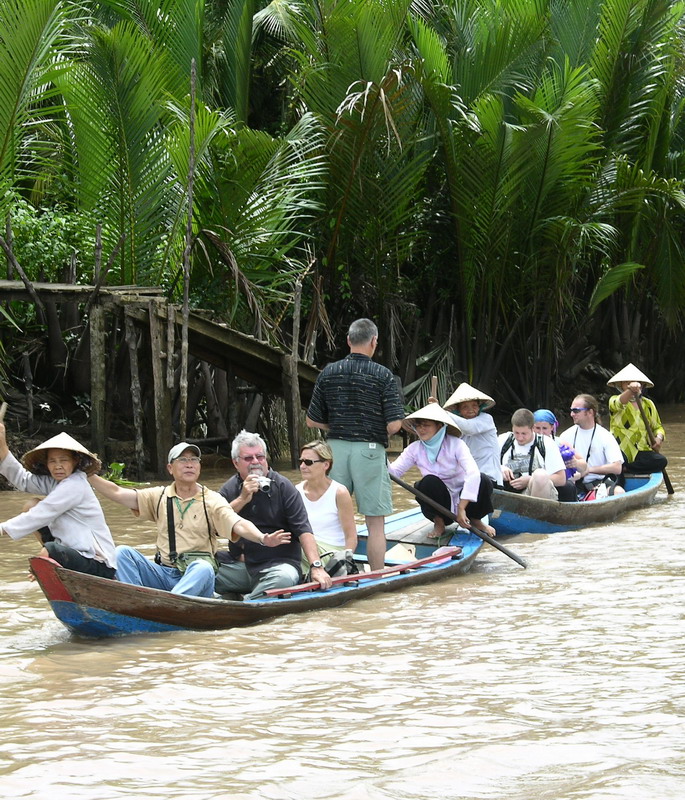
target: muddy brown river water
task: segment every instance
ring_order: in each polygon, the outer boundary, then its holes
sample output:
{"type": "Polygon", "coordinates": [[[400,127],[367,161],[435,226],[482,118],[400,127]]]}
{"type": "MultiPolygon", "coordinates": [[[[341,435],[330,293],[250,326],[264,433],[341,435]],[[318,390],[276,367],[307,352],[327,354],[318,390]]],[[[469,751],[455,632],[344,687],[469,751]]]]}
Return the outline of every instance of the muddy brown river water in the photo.
{"type": "MultiPolygon", "coordinates": [[[[0,794],[5,798],[92,800],[157,797],[178,800],[472,800],[680,800],[685,794],[685,533],[685,408],[660,408],[668,431],[666,453],[675,496],[660,491],[657,503],[608,526],[551,536],[526,535],[506,541],[529,565],[526,571],[497,551],[486,547],[468,576],[394,595],[390,594],[333,610],[283,618],[251,628],[207,633],[178,633],[100,641],[75,640],[53,616],[39,588],[26,580],[26,558],[36,550],[35,541],[1,541],[0,580],[0,794]]],[[[103,503],[117,543],[135,544],[151,554],[153,534],[121,507],[103,503]]],[[[21,508],[22,494],[1,493],[0,515],[4,520],[21,508]]],[[[215,489],[229,472],[219,465],[202,476],[215,489]]],[[[397,509],[413,502],[397,493],[397,509]]]]}

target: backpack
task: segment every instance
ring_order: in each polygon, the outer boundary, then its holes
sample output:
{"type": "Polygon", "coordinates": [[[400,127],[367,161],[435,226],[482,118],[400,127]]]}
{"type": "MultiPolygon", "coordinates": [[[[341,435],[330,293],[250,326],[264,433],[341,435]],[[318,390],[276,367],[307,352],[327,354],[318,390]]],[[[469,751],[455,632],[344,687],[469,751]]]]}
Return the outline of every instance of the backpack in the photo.
{"type": "MultiPolygon", "coordinates": [[[[530,459],[529,463],[528,474],[532,474],[532,468],[534,460],[535,450],[537,449],[543,459],[545,458],[545,445],[543,439],[544,437],[538,434],[536,434],[530,450],[530,459]]],[[[514,434],[510,433],[502,446],[500,456],[500,463],[504,457],[507,450],[511,448],[513,454],[514,438],[515,440],[514,434]]]]}

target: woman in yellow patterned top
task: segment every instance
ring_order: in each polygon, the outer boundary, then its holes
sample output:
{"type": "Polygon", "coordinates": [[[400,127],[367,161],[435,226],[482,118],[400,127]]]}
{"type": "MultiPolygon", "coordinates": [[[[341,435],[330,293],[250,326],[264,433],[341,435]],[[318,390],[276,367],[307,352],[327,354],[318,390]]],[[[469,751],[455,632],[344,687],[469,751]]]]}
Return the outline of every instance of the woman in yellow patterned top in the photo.
{"type": "Polygon", "coordinates": [[[624,472],[647,473],[663,471],[667,465],[667,459],[659,452],[666,435],[655,404],[642,395],[642,390],[654,385],[634,364],[629,364],[607,382],[609,386],[619,389],[621,393],[609,398],[610,422],[610,430],[617,440],[624,456],[624,472]],[[640,410],[640,404],[649,424],[653,438],[649,435],[640,410]]]}

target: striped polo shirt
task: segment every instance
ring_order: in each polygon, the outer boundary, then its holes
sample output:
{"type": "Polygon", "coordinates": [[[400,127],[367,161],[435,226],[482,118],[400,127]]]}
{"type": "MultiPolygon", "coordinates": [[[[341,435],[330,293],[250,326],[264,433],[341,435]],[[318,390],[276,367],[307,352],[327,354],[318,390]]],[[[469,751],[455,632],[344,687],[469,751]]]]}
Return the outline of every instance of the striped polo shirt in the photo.
{"type": "Polygon", "coordinates": [[[358,353],[352,353],[343,359],[327,365],[317,378],[307,416],[315,422],[329,424],[328,438],[360,442],[376,442],[386,447],[388,443],[387,425],[391,422],[402,419],[405,415],[401,399],[395,379],[391,371],[365,355],[358,353]]]}

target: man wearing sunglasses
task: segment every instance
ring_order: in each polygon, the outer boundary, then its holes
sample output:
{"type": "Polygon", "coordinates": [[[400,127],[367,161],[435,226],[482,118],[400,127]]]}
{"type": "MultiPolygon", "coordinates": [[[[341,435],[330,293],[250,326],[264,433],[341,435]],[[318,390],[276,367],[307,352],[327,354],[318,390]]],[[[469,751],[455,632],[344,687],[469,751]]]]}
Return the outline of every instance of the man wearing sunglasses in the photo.
{"type": "Polygon", "coordinates": [[[311,577],[325,589],[331,587],[331,578],[322,566],[316,541],[301,497],[290,480],[269,468],[266,444],[258,434],[242,430],[232,442],[231,457],[237,473],[222,486],[219,492],[229,503],[234,511],[266,534],[266,543],[278,540],[274,547],[266,547],[247,538],[235,543],[229,542],[229,550],[216,553],[220,564],[216,579],[215,589],[219,594],[242,593],[245,600],[258,600],[267,590],[295,585],[303,579],[300,566],[302,550],[311,564],[311,577]]]}
{"type": "Polygon", "coordinates": [[[577,467],[581,473],[581,478],[575,486],[582,498],[594,489],[603,486],[601,494],[621,494],[624,490],[616,484],[622,470],[623,460],[620,447],[610,432],[600,424],[598,402],[594,396],[587,394],[580,394],[574,398],[569,411],[573,425],[558,436],[559,440],[566,443],[578,453],[579,457],[576,461],[577,467]]]}

